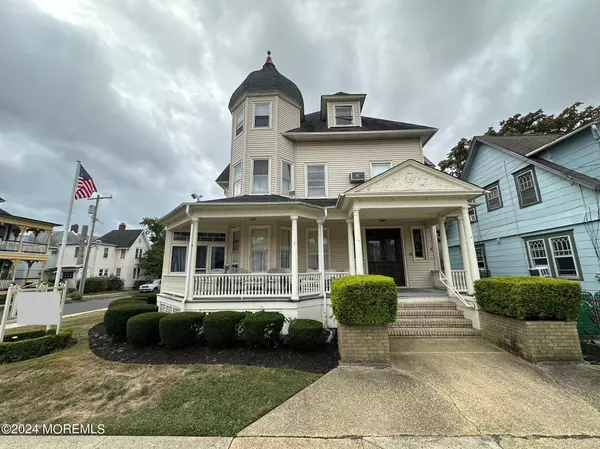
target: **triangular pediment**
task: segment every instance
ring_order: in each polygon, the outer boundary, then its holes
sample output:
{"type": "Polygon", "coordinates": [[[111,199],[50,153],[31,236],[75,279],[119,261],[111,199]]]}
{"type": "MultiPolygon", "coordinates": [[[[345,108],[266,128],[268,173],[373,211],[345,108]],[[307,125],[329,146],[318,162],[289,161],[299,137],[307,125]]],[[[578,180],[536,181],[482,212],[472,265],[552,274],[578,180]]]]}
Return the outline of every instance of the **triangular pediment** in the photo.
{"type": "Polygon", "coordinates": [[[417,193],[438,192],[459,192],[464,193],[470,191],[474,193],[481,193],[482,189],[474,185],[451,176],[445,173],[425,165],[414,160],[408,160],[397,166],[346,192],[347,194],[364,193],[390,193],[413,192],[417,193]]]}

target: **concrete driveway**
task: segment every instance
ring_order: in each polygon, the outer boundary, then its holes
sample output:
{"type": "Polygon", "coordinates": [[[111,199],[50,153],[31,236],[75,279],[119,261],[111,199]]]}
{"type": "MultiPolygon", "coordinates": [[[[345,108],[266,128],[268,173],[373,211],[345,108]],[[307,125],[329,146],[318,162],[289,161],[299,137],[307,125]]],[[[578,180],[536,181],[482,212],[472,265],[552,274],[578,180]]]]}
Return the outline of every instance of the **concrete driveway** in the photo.
{"type": "Polygon", "coordinates": [[[600,446],[600,390],[600,367],[581,364],[557,365],[533,365],[514,357],[480,339],[446,340],[397,339],[391,342],[393,369],[342,367],[332,371],[301,392],[242,431],[239,436],[305,437],[338,438],[353,436],[374,437],[409,436],[469,436],[505,438],[512,440],[512,447],[533,447],[536,438],[559,437],[555,441],[565,442],[564,437],[576,437],[576,442],[600,446]]]}

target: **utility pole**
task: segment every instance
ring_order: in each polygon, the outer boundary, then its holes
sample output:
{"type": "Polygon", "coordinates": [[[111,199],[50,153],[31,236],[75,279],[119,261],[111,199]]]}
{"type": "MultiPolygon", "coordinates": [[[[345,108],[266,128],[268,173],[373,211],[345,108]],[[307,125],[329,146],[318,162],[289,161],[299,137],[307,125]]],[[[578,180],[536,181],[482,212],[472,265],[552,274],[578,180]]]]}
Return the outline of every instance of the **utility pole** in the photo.
{"type": "Polygon", "coordinates": [[[82,270],[79,287],[79,291],[82,295],[84,291],[85,282],[87,277],[87,269],[91,248],[91,244],[94,237],[95,227],[97,219],[97,215],[98,211],[99,203],[101,199],[112,199],[111,195],[103,196],[98,195],[94,198],[88,198],[88,200],[95,200],[95,202],[92,218],[92,223],[91,232],[88,239],[86,252],[85,253],[85,258],[82,270]]]}

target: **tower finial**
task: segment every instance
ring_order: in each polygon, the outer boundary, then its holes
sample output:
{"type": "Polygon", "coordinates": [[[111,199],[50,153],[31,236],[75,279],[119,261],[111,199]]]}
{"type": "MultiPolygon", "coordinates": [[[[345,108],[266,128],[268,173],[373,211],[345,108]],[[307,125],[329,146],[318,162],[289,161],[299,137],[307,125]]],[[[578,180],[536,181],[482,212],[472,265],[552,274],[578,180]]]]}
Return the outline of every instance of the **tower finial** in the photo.
{"type": "Polygon", "coordinates": [[[272,64],[271,53],[271,51],[269,50],[267,50],[267,55],[266,64],[272,64]]]}

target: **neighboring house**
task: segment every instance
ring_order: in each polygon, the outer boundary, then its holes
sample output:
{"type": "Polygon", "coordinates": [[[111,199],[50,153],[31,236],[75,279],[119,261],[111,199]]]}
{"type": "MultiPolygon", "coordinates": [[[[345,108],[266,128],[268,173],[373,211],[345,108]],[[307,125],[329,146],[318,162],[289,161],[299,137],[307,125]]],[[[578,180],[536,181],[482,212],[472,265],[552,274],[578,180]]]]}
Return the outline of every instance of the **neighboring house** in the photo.
{"type": "MultiPolygon", "coordinates": [[[[321,96],[319,111],[305,114],[303,98],[298,86],[278,72],[269,56],[262,69],[251,73],[232,95],[228,106],[232,116],[230,165],[216,179],[227,198],[181,204],[160,220],[167,228],[161,292],[158,301],[161,310],[280,310],[289,317],[314,318],[336,326],[324,298],[329,294],[332,279],[354,273],[384,274],[393,278],[399,288],[430,289],[439,284],[436,229],[450,215],[468,216],[468,203],[483,193],[483,189],[436,170],[423,154],[423,148],[438,130],[432,127],[362,116],[366,95],[341,92],[321,96]]],[[[469,290],[476,272],[475,251],[471,238],[469,252],[473,267],[469,290]]]]}
{"type": "MultiPolygon", "coordinates": [[[[487,195],[478,199],[470,212],[478,265],[483,274],[488,276],[539,275],[580,281],[583,289],[595,292],[599,290],[598,274],[600,270],[600,139],[598,132],[599,120],[565,135],[507,136],[479,136],[474,138],[461,178],[486,189],[487,195]]],[[[456,223],[449,223],[448,231],[452,268],[462,268],[456,223]]]]}

